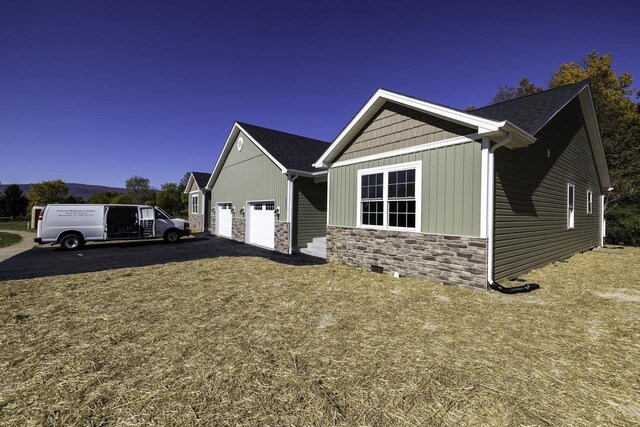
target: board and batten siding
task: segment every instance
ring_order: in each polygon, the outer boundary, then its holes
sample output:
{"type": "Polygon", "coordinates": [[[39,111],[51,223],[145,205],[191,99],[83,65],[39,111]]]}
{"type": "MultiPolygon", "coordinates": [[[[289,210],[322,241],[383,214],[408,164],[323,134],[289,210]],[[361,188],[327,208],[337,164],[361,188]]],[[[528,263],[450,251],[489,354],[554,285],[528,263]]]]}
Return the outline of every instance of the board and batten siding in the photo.
{"type": "Polygon", "coordinates": [[[472,141],[444,147],[331,168],[329,182],[329,225],[349,227],[357,227],[357,193],[360,188],[357,178],[357,170],[417,161],[422,161],[421,232],[428,233],[480,237],[481,165],[481,143],[472,141]]]}
{"type": "Polygon", "coordinates": [[[217,203],[226,202],[231,202],[235,208],[234,218],[244,218],[240,211],[247,201],[275,200],[275,205],[280,207],[280,220],[287,220],[287,178],[276,164],[270,159],[241,131],[238,138],[242,137],[244,142],[242,150],[237,150],[237,137],[227,157],[211,192],[211,208],[215,209],[217,203]]]}
{"type": "Polygon", "coordinates": [[[424,144],[475,133],[474,129],[420,112],[410,108],[387,102],[380,110],[354,138],[338,157],[336,161],[355,159],[366,156],[424,144]]]}
{"type": "Polygon", "coordinates": [[[327,209],[327,182],[316,183],[313,178],[298,177],[294,182],[293,207],[293,245],[296,250],[310,242],[316,237],[322,237],[326,236],[327,209]]]}
{"type": "Polygon", "coordinates": [[[495,215],[494,276],[496,280],[511,278],[554,261],[564,259],[573,254],[599,246],[601,233],[601,186],[578,97],[557,114],[536,136],[539,140],[528,148],[510,150],[502,148],[495,152],[495,215]],[[575,184],[575,229],[567,229],[567,183],[575,184]],[[593,214],[587,214],[587,190],[593,193],[593,214]]]}

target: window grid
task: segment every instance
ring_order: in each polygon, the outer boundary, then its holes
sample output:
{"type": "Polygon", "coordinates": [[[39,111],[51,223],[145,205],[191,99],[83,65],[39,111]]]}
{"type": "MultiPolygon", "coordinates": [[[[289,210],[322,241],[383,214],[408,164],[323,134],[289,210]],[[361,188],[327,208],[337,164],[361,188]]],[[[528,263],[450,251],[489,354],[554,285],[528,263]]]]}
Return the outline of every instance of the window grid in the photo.
{"type": "Polygon", "coordinates": [[[197,214],[198,212],[198,197],[199,196],[195,195],[193,196],[192,197],[192,214],[197,214]]]}
{"type": "Polygon", "coordinates": [[[402,170],[394,170],[362,175],[360,184],[361,204],[361,225],[369,226],[412,229],[416,229],[416,168],[410,168],[402,170]]]}

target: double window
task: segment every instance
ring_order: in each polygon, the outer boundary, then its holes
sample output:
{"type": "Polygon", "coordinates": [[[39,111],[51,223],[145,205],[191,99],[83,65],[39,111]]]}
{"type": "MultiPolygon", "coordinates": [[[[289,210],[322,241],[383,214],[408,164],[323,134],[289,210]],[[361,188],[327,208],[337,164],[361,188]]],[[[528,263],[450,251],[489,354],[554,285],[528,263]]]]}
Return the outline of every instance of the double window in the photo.
{"type": "Polygon", "coordinates": [[[191,213],[194,214],[198,214],[198,211],[199,199],[198,195],[193,195],[191,199],[191,213]]]}
{"type": "Polygon", "coordinates": [[[421,168],[419,162],[394,166],[362,170],[358,171],[358,226],[372,228],[395,229],[414,231],[419,231],[420,176],[421,168]]]}

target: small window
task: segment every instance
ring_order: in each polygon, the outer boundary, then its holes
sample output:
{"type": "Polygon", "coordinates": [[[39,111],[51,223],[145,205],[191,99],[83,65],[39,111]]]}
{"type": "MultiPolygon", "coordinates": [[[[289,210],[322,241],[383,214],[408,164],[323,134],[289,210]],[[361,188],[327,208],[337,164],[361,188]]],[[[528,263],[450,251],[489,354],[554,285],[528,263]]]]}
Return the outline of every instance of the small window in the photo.
{"type": "Polygon", "coordinates": [[[574,229],[575,203],[575,189],[574,185],[569,183],[567,187],[568,188],[567,193],[567,229],[574,229]]]}
{"type": "Polygon", "coordinates": [[[255,204],[254,203],[253,208],[255,211],[263,210],[263,205],[261,204],[255,204]]]}
{"type": "Polygon", "coordinates": [[[275,204],[273,203],[265,203],[265,210],[275,211],[275,204]]]}
{"type": "Polygon", "coordinates": [[[194,195],[192,196],[191,213],[194,214],[198,214],[198,204],[199,206],[198,199],[199,199],[198,195],[194,195]]]}
{"type": "Polygon", "coordinates": [[[592,193],[591,191],[587,191],[587,214],[592,214],[593,212],[593,206],[592,199],[593,201],[592,193]]]}

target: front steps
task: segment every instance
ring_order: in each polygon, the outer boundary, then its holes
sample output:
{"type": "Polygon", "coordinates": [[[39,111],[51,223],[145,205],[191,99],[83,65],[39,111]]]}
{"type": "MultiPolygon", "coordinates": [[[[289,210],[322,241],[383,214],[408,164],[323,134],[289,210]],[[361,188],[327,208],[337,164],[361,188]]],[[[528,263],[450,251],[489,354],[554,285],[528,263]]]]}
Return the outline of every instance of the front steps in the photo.
{"type": "Polygon", "coordinates": [[[326,259],[326,237],[318,237],[314,238],[312,242],[308,243],[306,247],[300,249],[300,252],[308,255],[321,258],[326,259]]]}

